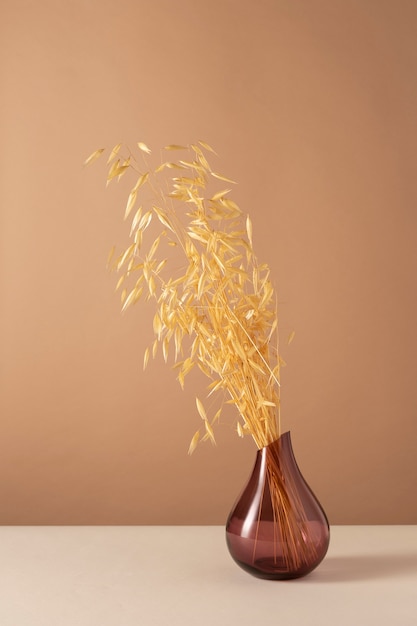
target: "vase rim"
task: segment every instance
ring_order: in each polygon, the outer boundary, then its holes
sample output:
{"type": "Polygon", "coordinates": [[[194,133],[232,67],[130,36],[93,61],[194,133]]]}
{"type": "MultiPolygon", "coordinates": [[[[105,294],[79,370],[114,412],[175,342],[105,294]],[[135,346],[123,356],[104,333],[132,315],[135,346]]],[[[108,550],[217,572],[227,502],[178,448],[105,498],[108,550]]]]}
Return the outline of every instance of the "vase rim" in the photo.
{"type": "Polygon", "coordinates": [[[284,432],[278,437],[265,446],[261,448],[259,448],[259,451],[261,451],[275,445],[277,445],[278,442],[287,440],[291,441],[291,432],[292,431],[288,430],[284,432]]]}

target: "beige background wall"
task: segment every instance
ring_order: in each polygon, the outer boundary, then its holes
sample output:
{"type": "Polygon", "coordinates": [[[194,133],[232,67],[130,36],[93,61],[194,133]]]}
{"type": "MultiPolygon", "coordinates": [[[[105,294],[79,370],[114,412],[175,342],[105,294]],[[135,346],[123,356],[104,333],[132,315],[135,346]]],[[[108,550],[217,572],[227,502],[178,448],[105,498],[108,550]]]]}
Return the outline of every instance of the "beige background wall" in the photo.
{"type": "Polygon", "coordinates": [[[284,350],[282,409],[285,428],[291,430],[298,463],[323,504],[332,523],[416,523],[417,353],[416,215],[417,5],[413,0],[210,0],[70,0],[0,2],[1,140],[0,195],[1,224],[0,305],[1,324],[0,467],[0,522],[4,524],[117,524],[222,523],[251,468],[256,450],[250,440],[237,439],[231,411],[218,432],[218,447],[202,446],[190,459],[185,452],[198,422],[193,395],[204,388],[205,380],[195,379],[182,393],[171,370],[158,361],[142,374],[142,354],[150,338],[149,313],[138,307],[121,316],[114,277],[105,271],[107,255],[113,243],[126,243],[127,232],[121,219],[126,188],[104,189],[104,168],[82,169],[83,159],[97,147],[141,139],[157,149],[167,143],[205,139],[219,152],[218,169],[239,181],[234,197],[252,216],[257,254],[270,264],[279,295],[282,338],[295,329],[295,341],[284,350]]]}

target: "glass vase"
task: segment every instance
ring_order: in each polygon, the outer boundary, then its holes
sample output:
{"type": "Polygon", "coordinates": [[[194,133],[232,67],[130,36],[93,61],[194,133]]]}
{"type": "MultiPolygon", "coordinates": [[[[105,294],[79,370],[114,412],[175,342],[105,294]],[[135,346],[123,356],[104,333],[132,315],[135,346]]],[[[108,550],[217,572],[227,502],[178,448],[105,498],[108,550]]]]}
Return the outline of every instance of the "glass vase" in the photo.
{"type": "Polygon", "coordinates": [[[249,480],[241,495],[231,511],[226,526],[226,540],[230,554],[239,566],[251,574],[261,578],[279,580],[296,578],[306,575],[319,565],[327,552],[330,536],[328,520],[320,504],[302,476],[295,459],[292,447],[290,432],[286,432],[271,444],[257,451],[255,464],[249,480]]]}

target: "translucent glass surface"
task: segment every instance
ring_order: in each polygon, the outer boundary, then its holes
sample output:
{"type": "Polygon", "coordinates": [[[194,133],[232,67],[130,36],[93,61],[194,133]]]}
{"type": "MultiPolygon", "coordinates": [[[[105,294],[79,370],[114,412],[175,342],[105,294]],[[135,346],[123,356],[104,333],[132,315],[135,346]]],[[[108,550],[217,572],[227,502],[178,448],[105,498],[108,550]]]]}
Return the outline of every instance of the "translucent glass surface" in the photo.
{"type": "Polygon", "coordinates": [[[229,516],[226,527],[226,540],[231,555],[238,565],[248,572],[258,577],[270,579],[287,579],[301,577],[312,571],[323,559],[327,551],[330,537],[328,520],[320,504],[302,476],[293,454],[290,433],[286,432],[277,440],[268,446],[258,451],[253,471],[247,484],[229,516]]]}

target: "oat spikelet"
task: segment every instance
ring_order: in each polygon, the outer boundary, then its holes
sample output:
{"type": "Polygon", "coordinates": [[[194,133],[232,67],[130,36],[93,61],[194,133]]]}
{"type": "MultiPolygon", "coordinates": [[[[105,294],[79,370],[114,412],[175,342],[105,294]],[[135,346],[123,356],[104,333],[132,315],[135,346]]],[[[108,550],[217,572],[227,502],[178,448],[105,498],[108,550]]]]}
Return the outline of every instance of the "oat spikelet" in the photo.
{"type": "Polygon", "coordinates": [[[138,142],[138,145],[139,149],[148,154],[152,153],[151,152],[150,148],[143,142],[138,142]]]}
{"type": "Polygon", "coordinates": [[[84,165],[86,166],[91,164],[100,157],[105,150],[106,149],[102,148],[95,151],[84,161],[84,165]]]}
{"type": "Polygon", "coordinates": [[[197,396],[196,400],[196,404],[198,412],[199,413],[201,418],[205,421],[207,421],[207,417],[206,412],[202,403],[200,399],[197,396]]]}

